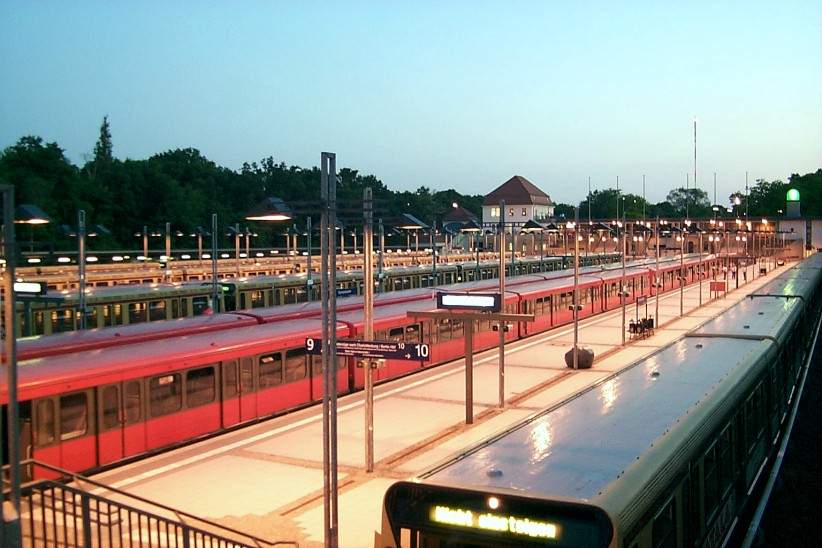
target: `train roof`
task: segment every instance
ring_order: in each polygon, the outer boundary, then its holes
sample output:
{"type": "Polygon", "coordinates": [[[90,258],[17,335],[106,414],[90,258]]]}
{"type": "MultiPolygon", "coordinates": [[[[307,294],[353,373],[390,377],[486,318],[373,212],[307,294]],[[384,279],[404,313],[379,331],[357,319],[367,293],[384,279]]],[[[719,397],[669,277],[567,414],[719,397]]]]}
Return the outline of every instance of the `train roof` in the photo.
{"type": "Polygon", "coordinates": [[[424,479],[439,483],[492,490],[528,491],[531,496],[559,497],[590,502],[600,496],[660,438],[668,434],[680,419],[694,409],[713,392],[733,370],[749,367],[755,353],[766,341],[699,339],[700,349],[694,339],[682,339],[625,371],[602,382],[564,404],[540,415],[512,430],[477,447],[450,463],[426,475],[424,479]]]}
{"type": "MultiPolygon", "coordinates": [[[[25,360],[18,362],[19,396],[21,401],[67,390],[78,390],[101,383],[114,382],[181,369],[199,364],[217,362],[236,349],[261,349],[276,344],[294,343],[310,336],[318,336],[321,331],[321,321],[317,318],[274,324],[258,325],[244,329],[217,331],[144,342],[138,345],[117,346],[34,359],[25,360]]],[[[7,388],[4,383],[0,388],[0,402],[8,401],[7,388]]],[[[343,337],[346,328],[344,324],[338,324],[338,331],[343,337]]]]}
{"type": "Polygon", "coordinates": [[[54,334],[46,336],[36,336],[19,339],[17,343],[17,356],[20,361],[36,356],[41,357],[62,353],[81,351],[100,346],[109,346],[127,344],[160,338],[168,338],[188,334],[194,334],[220,330],[231,327],[240,327],[256,325],[261,321],[249,314],[233,312],[223,314],[205,315],[152,322],[145,322],[127,325],[54,334]]]}
{"type": "Polygon", "coordinates": [[[802,310],[803,304],[799,299],[787,298],[775,296],[764,296],[744,299],[717,317],[712,319],[688,334],[689,337],[709,336],[714,337],[771,338],[782,345],[787,340],[793,328],[793,322],[788,321],[802,310]]]}

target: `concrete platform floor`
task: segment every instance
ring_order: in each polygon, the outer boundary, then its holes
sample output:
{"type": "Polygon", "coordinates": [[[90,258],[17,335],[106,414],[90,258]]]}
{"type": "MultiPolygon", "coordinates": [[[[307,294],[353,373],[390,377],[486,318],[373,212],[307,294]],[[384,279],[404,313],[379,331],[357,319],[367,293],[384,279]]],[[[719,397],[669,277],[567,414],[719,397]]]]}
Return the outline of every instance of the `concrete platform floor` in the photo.
{"type": "MultiPolygon", "coordinates": [[[[650,338],[621,344],[622,316],[620,309],[582,321],[579,330],[580,345],[592,348],[597,356],[593,369],[572,371],[564,366],[564,354],[572,345],[573,331],[568,325],[506,346],[506,408],[498,409],[498,361],[496,349],[475,355],[473,425],[465,425],[464,361],[458,360],[375,388],[375,473],[364,472],[364,409],[362,392],[339,399],[339,488],[340,547],[373,547],[373,533],[380,525],[383,492],[396,480],[413,477],[458,452],[508,428],[535,413],[560,402],[673,341],[735,303],[790,265],[754,280],[718,300],[708,301],[708,283],[703,283],[703,307],[699,307],[699,287],[686,287],[681,298],[685,314],[680,317],[680,294],[677,290],[659,297],[660,326],[650,338]]],[[[271,540],[296,540],[302,547],[323,545],[321,408],[316,406],[100,474],[94,479],[271,540]]],[[[633,305],[627,307],[627,321],[636,312],[633,305]]],[[[652,297],[648,303],[652,315],[656,305],[652,297]]]]}

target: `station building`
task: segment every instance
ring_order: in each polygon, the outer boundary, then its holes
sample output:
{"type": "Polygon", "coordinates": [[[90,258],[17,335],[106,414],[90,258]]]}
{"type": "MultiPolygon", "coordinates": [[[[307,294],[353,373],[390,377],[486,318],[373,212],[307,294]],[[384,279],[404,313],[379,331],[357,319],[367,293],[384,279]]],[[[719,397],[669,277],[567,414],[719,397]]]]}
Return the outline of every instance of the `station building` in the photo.
{"type": "Polygon", "coordinates": [[[527,179],[519,175],[515,175],[487,195],[483,201],[482,216],[482,224],[498,223],[500,219],[500,201],[505,200],[505,223],[524,224],[530,220],[540,223],[548,222],[551,217],[553,217],[555,204],[548,195],[527,179]]]}

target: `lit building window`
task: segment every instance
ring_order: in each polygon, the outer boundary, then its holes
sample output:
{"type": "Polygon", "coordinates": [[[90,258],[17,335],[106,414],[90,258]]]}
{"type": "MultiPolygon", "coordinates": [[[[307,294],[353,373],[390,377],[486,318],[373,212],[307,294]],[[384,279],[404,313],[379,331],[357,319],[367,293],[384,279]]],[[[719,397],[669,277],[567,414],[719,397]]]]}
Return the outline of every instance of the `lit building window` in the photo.
{"type": "Polygon", "coordinates": [[[513,217],[514,215],[514,208],[509,208],[509,217],[513,217]]]}
{"type": "Polygon", "coordinates": [[[522,215],[523,217],[527,216],[527,208],[523,207],[522,210],[522,215]]]}
{"type": "Polygon", "coordinates": [[[491,212],[490,214],[492,218],[498,218],[500,214],[500,208],[498,207],[493,207],[491,208],[491,212]]]}

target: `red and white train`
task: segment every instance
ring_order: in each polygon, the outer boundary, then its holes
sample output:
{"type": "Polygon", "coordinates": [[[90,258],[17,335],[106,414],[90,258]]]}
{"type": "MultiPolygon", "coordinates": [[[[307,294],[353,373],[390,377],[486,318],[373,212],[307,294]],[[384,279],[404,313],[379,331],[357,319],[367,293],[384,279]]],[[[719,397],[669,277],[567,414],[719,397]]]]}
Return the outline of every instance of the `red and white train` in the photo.
{"type": "MultiPolygon", "coordinates": [[[[320,360],[305,353],[305,338],[320,336],[321,324],[318,302],[254,311],[133,326],[118,337],[116,328],[74,333],[22,343],[19,370],[19,394],[23,456],[73,471],[89,471],[317,402],[322,398],[320,360]],[[52,341],[55,337],[63,340],[59,348],[52,341]]],[[[407,311],[434,309],[433,288],[380,296],[374,311],[375,338],[429,344],[430,354],[428,362],[387,361],[376,373],[379,383],[463,356],[463,327],[460,321],[409,320],[407,311]]],[[[570,322],[573,281],[568,277],[531,276],[512,279],[505,297],[505,310],[537,315],[533,323],[514,325],[506,334],[508,341],[523,338],[570,322]]],[[[621,269],[587,270],[579,279],[582,318],[620,307],[621,269]]],[[[656,272],[652,265],[631,265],[626,272],[627,303],[654,294],[653,281],[656,272]]],[[[363,338],[362,306],[356,298],[338,307],[338,338],[363,338]]],[[[699,280],[713,278],[722,266],[715,256],[688,257],[683,265],[685,284],[699,280]]],[[[340,395],[363,387],[363,373],[353,359],[339,358],[338,383],[340,395]]],[[[680,265],[678,260],[661,263],[659,271],[663,292],[679,287],[680,265]]],[[[479,322],[474,340],[475,351],[493,347],[499,338],[489,322],[479,322]]],[[[457,286],[464,291],[489,290],[494,280],[457,286]]],[[[1,386],[0,401],[5,408],[8,401],[7,386],[1,386]]]]}

